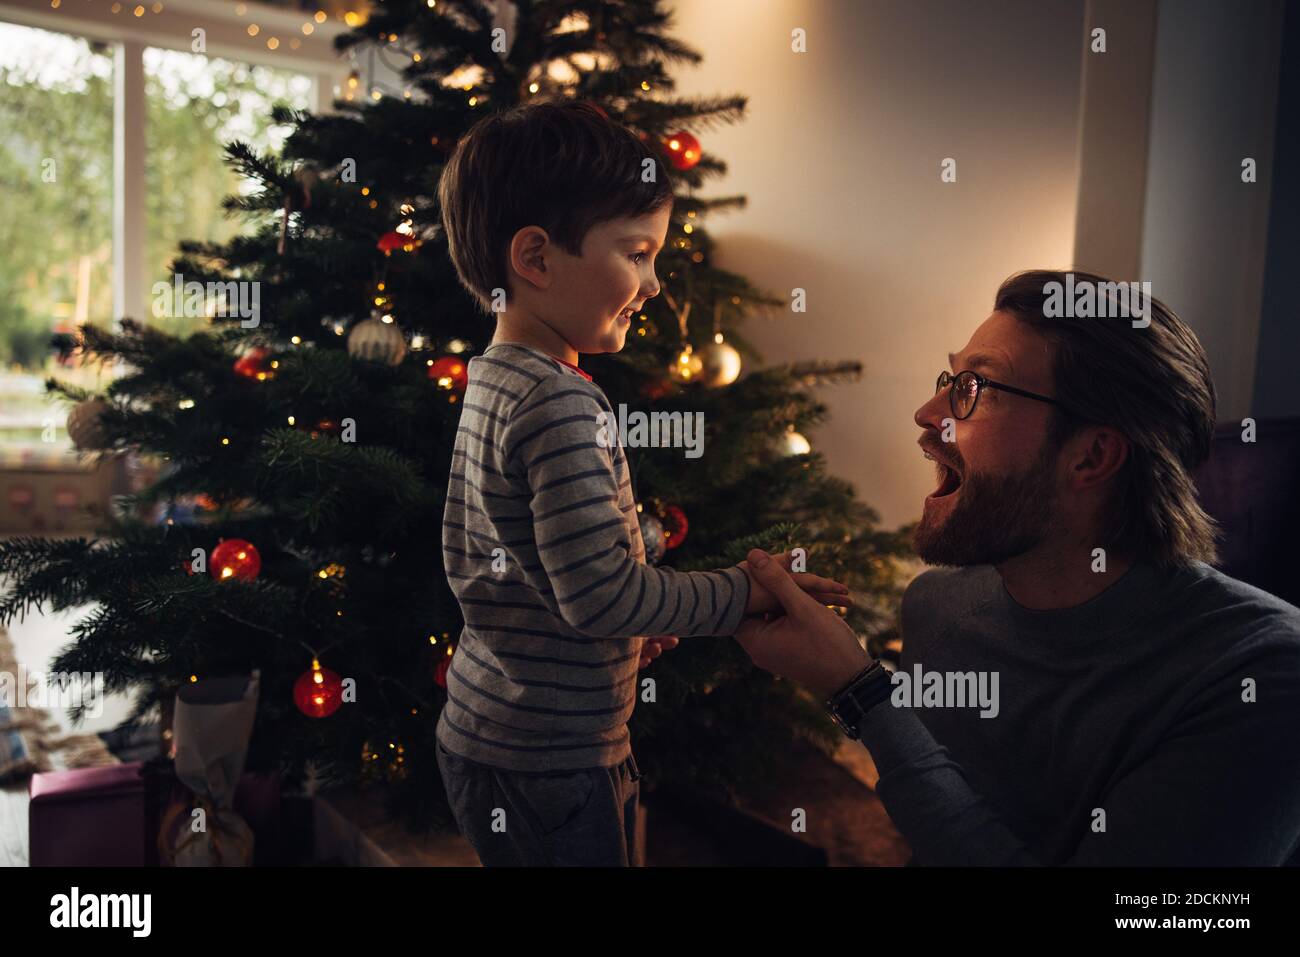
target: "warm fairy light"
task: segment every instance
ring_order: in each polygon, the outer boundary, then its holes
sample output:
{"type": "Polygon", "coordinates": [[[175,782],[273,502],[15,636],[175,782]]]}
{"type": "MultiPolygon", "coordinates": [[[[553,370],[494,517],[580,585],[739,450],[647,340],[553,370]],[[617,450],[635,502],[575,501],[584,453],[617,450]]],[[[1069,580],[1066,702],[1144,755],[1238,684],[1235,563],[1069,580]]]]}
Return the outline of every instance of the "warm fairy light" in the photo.
{"type": "Polygon", "coordinates": [[[245,16],[247,9],[246,4],[242,3],[238,3],[235,8],[236,16],[245,16]]]}
{"type": "Polygon", "coordinates": [[[377,291],[384,291],[385,287],[385,283],[381,280],[377,285],[377,291]]]}
{"type": "Polygon", "coordinates": [[[163,8],[163,3],[159,2],[155,2],[151,7],[152,12],[156,14],[161,13],[163,8]]]}
{"type": "Polygon", "coordinates": [[[528,88],[530,93],[536,93],[540,90],[539,84],[533,81],[528,88]]]}
{"type": "Polygon", "coordinates": [[[298,335],[291,336],[291,342],[296,345],[301,343],[301,339],[298,335]]]}
{"type": "Polygon", "coordinates": [[[427,0],[427,6],[430,8],[434,8],[436,4],[436,0],[427,0]]]}
{"type": "Polygon", "coordinates": [[[110,8],[111,12],[115,14],[120,12],[122,8],[122,4],[119,2],[114,2],[110,8]]]}
{"type": "Polygon", "coordinates": [[[643,91],[649,91],[651,88],[649,83],[642,80],[641,87],[643,91]]]}
{"type": "Polygon", "coordinates": [[[306,22],[302,24],[301,30],[304,35],[311,35],[314,31],[314,25],[310,22],[306,22]]]}
{"type": "Polygon", "coordinates": [[[290,426],[294,426],[296,422],[296,417],[292,415],[287,417],[287,421],[290,426]]]}
{"type": "Polygon", "coordinates": [[[234,573],[233,569],[227,566],[221,569],[221,578],[224,579],[231,577],[234,573]]]}
{"type": "Polygon", "coordinates": [[[146,11],[143,5],[137,5],[132,11],[134,16],[138,18],[143,16],[146,11]]]}
{"type": "Polygon", "coordinates": [[[369,196],[369,187],[363,187],[361,190],[361,195],[365,196],[369,196]]]}
{"type": "Polygon", "coordinates": [[[278,38],[272,37],[267,39],[267,45],[269,49],[274,50],[278,48],[279,42],[278,38]]]}
{"type": "Polygon", "coordinates": [[[178,409],[190,409],[195,407],[195,403],[193,399],[183,399],[178,402],[178,409]]]}
{"type": "Polygon", "coordinates": [[[421,62],[422,58],[420,52],[412,53],[412,58],[413,62],[421,62]]]}
{"type": "Polygon", "coordinates": [[[437,644],[437,638],[433,635],[429,635],[429,642],[432,646],[437,644]]]}
{"type": "Polygon", "coordinates": [[[191,683],[195,683],[198,680],[196,675],[192,674],[190,678],[191,683]]]}
{"type": "Polygon", "coordinates": [[[718,344],[722,344],[724,340],[722,332],[717,332],[714,336],[714,342],[718,344]]]}
{"type": "Polygon", "coordinates": [[[470,98],[468,102],[469,106],[473,107],[477,105],[477,96],[470,98]]]}
{"type": "Polygon", "coordinates": [[[50,6],[56,10],[60,5],[60,0],[51,0],[50,6]]]}
{"type": "Polygon", "coordinates": [[[257,36],[260,31],[260,27],[256,24],[250,24],[247,29],[248,36],[257,36]]]}
{"type": "Polygon", "coordinates": [[[693,232],[693,226],[688,223],[683,225],[683,232],[689,234],[693,232]]]}
{"type": "Polygon", "coordinates": [[[314,15],[314,18],[317,23],[323,23],[327,18],[327,14],[322,10],[317,10],[314,15]]]}
{"type": "Polygon", "coordinates": [[[382,322],[391,324],[394,320],[392,314],[384,314],[380,317],[382,322]]]}
{"type": "Polygon", "coordinates": [[[351,27],[356,27],[359,23],[360,19],[357,13],[353,11],[347,11],[344,16],[344,20],[347,25],[351,27]]]}
{"type": "Polygon", "coordinates": [[[228,437],[223,437],[221,441],[223,445],[229,445],[230,441],[228,437]]]}
{"type": "Polygon", "coordinates": [[[411,349],[418,350],[423,348],[424,342],[423,336],[418,334],[413,334],[411,342],[411,349]]]}

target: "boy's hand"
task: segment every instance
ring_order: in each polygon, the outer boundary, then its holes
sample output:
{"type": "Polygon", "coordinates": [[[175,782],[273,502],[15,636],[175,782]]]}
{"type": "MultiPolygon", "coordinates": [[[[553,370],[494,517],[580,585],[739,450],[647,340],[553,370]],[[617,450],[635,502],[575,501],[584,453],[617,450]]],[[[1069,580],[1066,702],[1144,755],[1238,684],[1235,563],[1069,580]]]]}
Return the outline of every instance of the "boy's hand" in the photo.
{"type": "Polygon", "coordinates": [[[679,642],[679,637],[670,635],[646,636],[642,649],[639,669],[643,669],[647,666],[664,651],[673,649],[679,642]]]}
{"type": "MultiPolygon", "coordinates": [[[[799,588],[823,604],[850,607],[854,603],[847,586],[830,579],[804,572],[788,575],[799,588]]],[[[744,615],[781,611],[781,605],[777,598],[760,583],[749,567],[746,560],[738,564],[746,573],[750,580],[751,589],[744,615]]],[[[791,566],[790,552],[786,552],[770,557],[788,572],[791,566]]]]}

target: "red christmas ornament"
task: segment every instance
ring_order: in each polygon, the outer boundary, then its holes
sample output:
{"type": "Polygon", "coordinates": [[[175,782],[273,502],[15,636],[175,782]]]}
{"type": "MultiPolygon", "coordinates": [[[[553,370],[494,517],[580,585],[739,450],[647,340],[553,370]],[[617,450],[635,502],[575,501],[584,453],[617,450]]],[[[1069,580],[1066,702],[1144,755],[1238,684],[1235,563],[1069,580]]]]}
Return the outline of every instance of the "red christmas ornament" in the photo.
{"type": "Polygon", "coordinates": [[[335,712],[342,705],[342,681],[339,675],[331,670],[320,667],[319,660],[313,659],[311,669],[303,673],[295,682],[293,692],[295,705],[305,715],[312,718],[324,718],[335,712]]]}
{"type": "Polygon", "coordinates": [[[452,655],[448,654],[442,657],[435,670],[434,678],[436,683],[445,690],[447,685],[446,676],[450,666],[452,655]]]}
{"type": "Polygon", "coordinates": [[[674,167],[679,170],[689,170],[699,162],[702,154],[699,142],[692,134],[683,131],[671,135],[664,141],[663,145],[674,167]]]}
{"type": "Polygon", "coordinates": [[[393,231],[389,231],[382,236],[376,246],[388,256],[393,250],[402,248],[413,244],[414,240],[410,237],[399,232],[393,231]]]}
{"type": "Polygon", "coordinates": [[[244,377],[261,381],[274,377],[276,361],[271,358],[270,351],[263,347],[253,347],[243,354],[233,365],[233,370],[236,374],[244,377]]]}
{"type": "Polygon", "coordinates": [[[454,356],[443,356],[431,362],[428,366],[428,378],[438,384],[438,388],[452,390],[458,392],[464,391],[467,386],[468,380],[467,367],[464,361],[454,356]]]}
{"type": "Polygon", "coordinates": [[[680,546],[684,541],[689,527],[686,515],[678,506],[668,505],[662,510],[661,521],[665,530],[665,545],[668,550],[680,546]]]}
{"type": "Polygon", "coordinates": [[[250,581],[256,578],[260,571],[261,564],[259,552],[250,542],[242,539],[228,539],[220,542],[212,551],[209,571],[216,580],[236,579],[250,581]]]}
{"type": "Polygon", "coordinates": [[[642,387],[641,392],[644,397],[655,401],[668,395],[672,392],[672,384],[670,380],[666,379],[652,380],[648,382],[642,387]]]}

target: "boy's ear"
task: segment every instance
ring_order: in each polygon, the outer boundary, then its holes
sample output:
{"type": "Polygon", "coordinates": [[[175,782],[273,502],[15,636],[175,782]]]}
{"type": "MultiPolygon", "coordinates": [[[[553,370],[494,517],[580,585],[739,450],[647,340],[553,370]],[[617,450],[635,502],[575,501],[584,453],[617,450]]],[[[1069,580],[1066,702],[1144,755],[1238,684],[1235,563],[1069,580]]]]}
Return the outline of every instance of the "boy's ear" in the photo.
{"type": "Polygon", "coordinates": [[[508,253],[509,263],[514,274],[538,289],[547,289],[551,283],[553,274],[547,267],[546,254],[549,243],[549,236],[545,230],[538,226],[528,226],[518,230],[512,239],[508,253]]]}

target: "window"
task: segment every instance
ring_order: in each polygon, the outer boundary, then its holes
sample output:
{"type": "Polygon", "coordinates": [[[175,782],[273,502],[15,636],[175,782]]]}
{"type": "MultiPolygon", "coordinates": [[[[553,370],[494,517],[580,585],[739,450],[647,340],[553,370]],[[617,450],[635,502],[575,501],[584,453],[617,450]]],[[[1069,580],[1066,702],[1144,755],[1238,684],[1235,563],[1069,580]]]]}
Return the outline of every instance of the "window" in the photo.
{"type": "MultiPolygon", "coordinates": [[[[118,317],[114,304],[114,218],[115,199],[137,226],[126,234],[141,236],[143,295],[126,304],[125,314],[149,322],[168,322],[168,331],[183,335],[203,324],[201,319],[154,318],[152,284],[171,280],[170,264],[182,238],[223,243],[248,226],[242,219],[227,217],[220,200],[249,187],[223,162],[223,144],[239,138],[260,150],[279,149],[289,131],[270,124],[270,106],[281,101],[298,108],[314,108],[320,75],[157,47],[133,47],[136,69],[143,68],[143,147],[132,147],[128,136],[124,162],[144,171],[143,196],[115,198],[114,145],[115,55],[109,43],[0,21],[0,189],[7,198],[0,222],[0,407],[0,446],[27,459],[33,451],[61,454],[71,447],[64,430],[65,407],[45,397],[42,382],[48,373],[90,389],[102,388],[107,371],[97,366],[57,367],[48,347],[51,332],[72,331],[85,322],[108,326],[118,317]]],[[[127,126],[139,123],[139,108],[126,101],[127,126]]]]}

